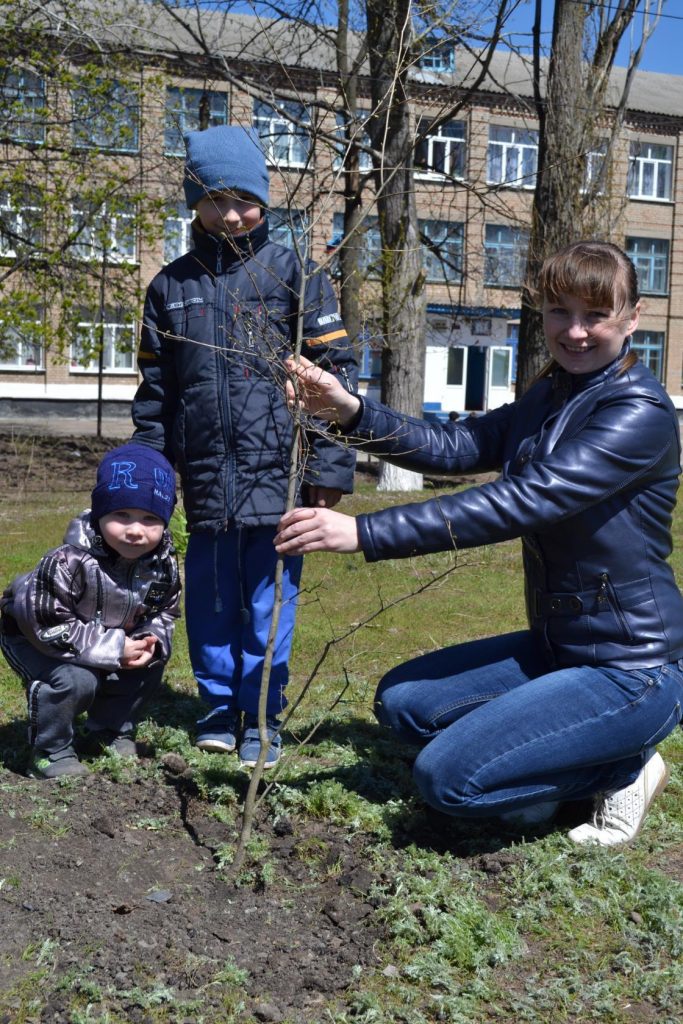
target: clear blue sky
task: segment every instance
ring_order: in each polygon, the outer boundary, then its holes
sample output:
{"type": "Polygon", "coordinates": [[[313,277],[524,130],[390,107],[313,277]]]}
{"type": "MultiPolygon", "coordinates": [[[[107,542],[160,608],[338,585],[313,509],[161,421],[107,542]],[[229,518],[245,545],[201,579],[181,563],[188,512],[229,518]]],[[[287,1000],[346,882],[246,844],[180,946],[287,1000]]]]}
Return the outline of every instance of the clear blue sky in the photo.
{"type": "MultiPolygon", "coordinates": [[[[645,49],[644,54],[639,66],[641,70],[661,72],[669,74],[683,74],[683,0],[665,0],[661,18],[645,49]]],[[[531,27],[533,23],[535,5],[533,0],[524,0],[508,23],[508,28],[512,35],[512,40],[515,45],[531,47],[531,27]]],[[[552,0],[544,0],[544,44],[548,48],[551,37],[553,5],[552,0]]],[[[628,57],[628,32],[626,46],[622,45],[622,54],[617,63],[625,65],[628,57]]],[[[636,29],[640,29],[641,19],[637,16],[634,22],[636,29]]],[[[656,5],[653,0],[651,6],[656,5]]]]}

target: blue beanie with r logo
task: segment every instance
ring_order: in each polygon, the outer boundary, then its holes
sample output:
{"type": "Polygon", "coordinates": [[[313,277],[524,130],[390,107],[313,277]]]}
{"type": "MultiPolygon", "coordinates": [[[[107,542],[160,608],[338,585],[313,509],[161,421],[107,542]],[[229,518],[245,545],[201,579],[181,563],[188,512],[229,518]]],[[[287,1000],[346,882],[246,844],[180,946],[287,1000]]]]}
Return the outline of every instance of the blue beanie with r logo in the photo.
{"type": "Polygon", "coordinates": [[[104,455],[98,466],[96,486],[92,492],[91,517],[97,521],[103,516],[123,508],[135,508],[150,512],[158,517],[168,526],[176,501],[175,471],[163,454],[151,447],[134,442],[130,442],[104,455]]]}

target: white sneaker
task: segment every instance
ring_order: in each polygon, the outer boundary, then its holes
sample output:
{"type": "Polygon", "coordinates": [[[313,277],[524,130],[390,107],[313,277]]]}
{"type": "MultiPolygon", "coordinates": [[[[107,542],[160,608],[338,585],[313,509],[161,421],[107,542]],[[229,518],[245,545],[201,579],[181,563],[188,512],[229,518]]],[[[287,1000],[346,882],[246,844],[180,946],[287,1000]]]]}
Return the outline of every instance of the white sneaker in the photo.
{"type": "Polygon", "coordinates": [[[553,820],[556,815],[560,805],[560,801],[544,801],[519,809],[501,813],[498,817],[501,822],[514,828],[523,829],[547,823],[553,820]]]}
{"type": "Polygon", "coordinates": [[[657,752],[653,752],[647,759],[635,781],[625,788],[600,795],[591,822],[585,823],[569,831],[568,838],[578,844],[596,843],[605,846],[614,846],[629,843],[636,838],[652,803],[668,782],[669,772],[662,758],[657,752]]]}

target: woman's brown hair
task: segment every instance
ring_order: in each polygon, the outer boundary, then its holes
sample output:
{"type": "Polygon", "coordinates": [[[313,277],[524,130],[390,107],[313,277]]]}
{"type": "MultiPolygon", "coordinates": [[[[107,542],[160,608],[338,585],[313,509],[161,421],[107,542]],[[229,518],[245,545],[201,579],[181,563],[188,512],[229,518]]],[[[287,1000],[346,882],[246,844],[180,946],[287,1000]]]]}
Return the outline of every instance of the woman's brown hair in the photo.
{"type": "MultiPolygon", "coordinates": [[[[576,295],[595,306],[613,308],[620,318],[626,312],[631,316],[639,300],[637,272],[632,261],[622,249],[610,242],[585,240],[572,243],[546,258],[541,267],[536,288],[531,293],[538,307],[547,299],[553,300],[564,294],[576,295]]],[[[638,357],[630,351],[623,360],[617,371],[622,374],[636,363],[638,357]]],[[[548,376],[558,367],[556,361],[552,358],[541,370],[536,379],[548,376]]]]}

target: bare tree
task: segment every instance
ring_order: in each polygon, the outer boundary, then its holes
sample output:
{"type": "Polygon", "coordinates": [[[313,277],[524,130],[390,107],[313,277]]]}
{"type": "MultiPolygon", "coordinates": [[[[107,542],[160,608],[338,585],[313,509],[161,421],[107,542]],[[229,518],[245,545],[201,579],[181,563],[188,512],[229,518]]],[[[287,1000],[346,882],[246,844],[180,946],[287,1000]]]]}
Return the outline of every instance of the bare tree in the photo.
{"type": "MultiPolygon", "coordinates": [[[[625,116],[631,84],[646,43],[660,16],[663,0],[622,0],[614,6],[576,0],[555,0],[552,39],[545,92],[542,87],[543,71],[540,42],[542,0],[536,0],[534,28],[534,97],[539,126],[538,174],[533,206],[526,281],[532,285],[545,256],[571,241],[594,234],[612,238],[620,201],[610,194],[611,168],[616,141],[625,116]],[[616,101],[609,93],[618,47],[637,12],[643,17],[639,44],[632,50],[621,89],[616,101]]],[[[541,319],[527,288],[523,290],[517,380],[518,395],[524,392],[547,359],[541,319]]]]}

